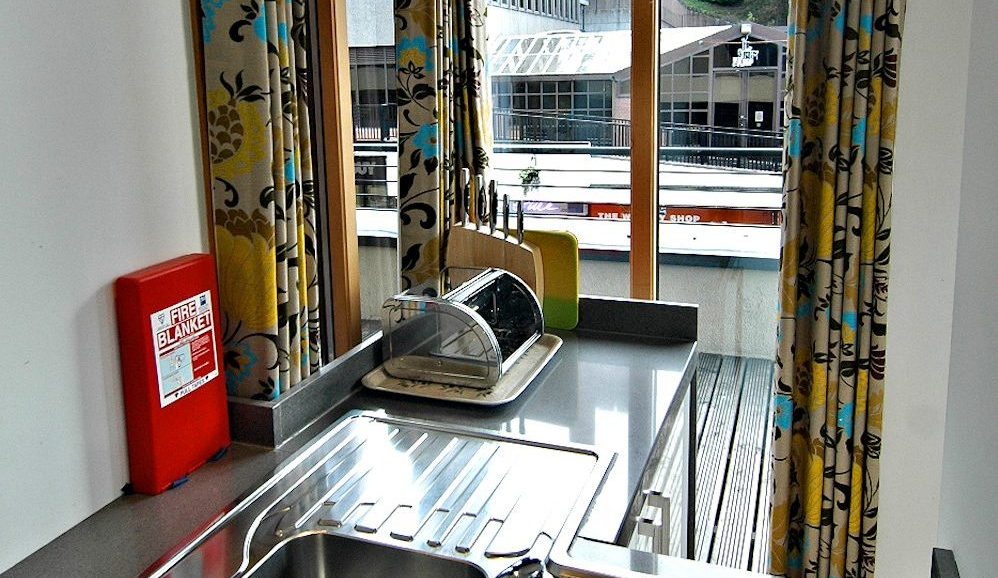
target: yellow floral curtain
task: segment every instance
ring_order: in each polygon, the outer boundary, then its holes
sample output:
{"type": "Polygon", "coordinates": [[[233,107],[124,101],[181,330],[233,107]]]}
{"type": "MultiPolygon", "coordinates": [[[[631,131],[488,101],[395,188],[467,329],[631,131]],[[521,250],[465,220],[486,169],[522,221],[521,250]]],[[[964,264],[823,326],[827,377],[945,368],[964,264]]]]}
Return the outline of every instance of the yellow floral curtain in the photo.
{"type": "Polygon", "coordinates": [[[225,369],[229,394],[271,401],[318,369],[320,362],[316,222],[307,98],[308,78],[307,4],[302,0],[201,0],[201,9],[217,266],[222,314],[225,369]]]}
{"type": "Polygon", "coordinates": [[[459,194],[461,169],[468,168],[472,175],[485,175],[492,149],[490,92],[485,61],[487,38],[485,25],[487,0],[395,0],[397,63],[397,96],[399,108],[399,243],[401,288],[436,295],[443,289],[440,274],[446,263],[446,249],[450,225],[463,210],[464,194],[459,194]]]}
{"type": "Polygon", "coordinates": [[[775,421],[771,574],[791,577],[856,578],[872,576],[875,566],[890,236],[893,155],[899,57],[905,0],[792,0],[790,13],[784,208],[785,224],[781,264],[781,312],[775,421]]]}

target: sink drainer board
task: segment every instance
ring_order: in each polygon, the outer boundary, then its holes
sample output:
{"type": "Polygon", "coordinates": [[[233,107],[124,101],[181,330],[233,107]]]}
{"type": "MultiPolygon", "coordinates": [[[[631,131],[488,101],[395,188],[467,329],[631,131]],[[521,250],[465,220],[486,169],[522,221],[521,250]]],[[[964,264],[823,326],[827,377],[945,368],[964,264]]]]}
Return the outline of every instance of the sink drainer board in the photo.
{"type": "Polygon", "coordinates": [[[495,577],[524,558],[544,559],[568,519],[577,521],[567,531],[575,532],[579,516],[588,508],[612,461],[613,453],[577,445],[544,443],[487,431],[365,412],[351,412],[287,463],[266,482],[220,516],[216,522],[165,557],[145,574],[149,576],[252,576],[256,577],[375,576],[495,577]]]}

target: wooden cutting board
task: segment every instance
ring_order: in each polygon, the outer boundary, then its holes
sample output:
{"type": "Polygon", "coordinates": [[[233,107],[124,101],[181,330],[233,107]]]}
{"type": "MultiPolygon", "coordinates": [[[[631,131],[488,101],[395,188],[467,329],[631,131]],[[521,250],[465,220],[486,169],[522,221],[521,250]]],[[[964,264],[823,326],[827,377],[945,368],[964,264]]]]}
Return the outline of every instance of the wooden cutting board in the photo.
{"type": "Polygon", "coordinates": [[[571,233],[566,231],[549,231],[525,230],[524,239],[540,250],[545,278],[545,290],[542,302],[545,325],[554,328],[572,330],[578,323],[579,277],[579,259],[577,238],[571,233]]]}
{"type": "Polygon", "coordinates": [[[505,238],[499,232],[491,234],[486,231],[477,230],[472,226],[453,225],[451,229],[447,252],[447,267],[486,268],[498,268],[507,270],[523,280],[534,292],[542,303],[544,298],[544,278],[543,263],[540,249],[530,242],[517,243],[513,237],[505,238]]]}

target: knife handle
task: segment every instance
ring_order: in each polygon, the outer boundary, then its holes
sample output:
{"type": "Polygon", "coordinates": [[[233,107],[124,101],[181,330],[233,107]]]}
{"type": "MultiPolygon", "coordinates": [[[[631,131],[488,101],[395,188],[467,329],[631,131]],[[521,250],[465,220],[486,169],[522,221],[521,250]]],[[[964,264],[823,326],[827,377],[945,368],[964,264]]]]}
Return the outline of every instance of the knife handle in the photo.
{"type": "Polygon", "coordinates": [[[503,222],[504,238],[508,238],[510,231],[510,223],[509,216],[510,208],[509,195],[504,193],[503,198],[503,222]]]}
{"type": "Polygon", "coordinates": [[[476,183],[478,187],[476,200],[477,216],[476,228],[480,228],[485,222],[487,218],[488,208],[486,193],[486,188],[483,175],[476,175],[476,183]]]}
{"type": "Polygon", "coordinates": [[[457,208],[460,216],[460,221],[462,226],[466,225],[467,222],[470,215],[470,170],[464,167],[461,171],[461,176],[459,185],[459,196],[463,198],[463,203],[457,208]]]}
{"type": "Polygon", "coordinates": [[[496,225],[498,209],[498,204],[497,185],[495,180],[490,180],[488,190],[489,188],[489,199],[490,207],[489,226],[490,234],[494,234],[496,230],[496,225]]]}
{"type": "Polygon", "coordinates": [[[517,201],[517,242],[522,245],[524,238],[524,200],[517,201]]]}

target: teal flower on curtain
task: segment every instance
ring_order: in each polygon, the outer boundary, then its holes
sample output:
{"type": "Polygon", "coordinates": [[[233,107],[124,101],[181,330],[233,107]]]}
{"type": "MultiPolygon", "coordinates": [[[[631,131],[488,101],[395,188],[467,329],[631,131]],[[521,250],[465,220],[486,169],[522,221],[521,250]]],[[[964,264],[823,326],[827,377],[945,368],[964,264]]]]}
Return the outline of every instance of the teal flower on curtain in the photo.
{"type": "Polygon", "coordinates": [[[782,394],[775,395],[775,405],[774,409],[775,419],[775,425],[782,430],[788,430],[791,426],[793,414],[793,403],[789,396],[782,394]]]}
{"type": "Polygon", "coordinates": [[[435,158],[437,155],[437,132],[435,126],[431,125],[422,125],[412,139],[411,143],[413,147],[421,151],[424,158],[435,158]]]}
{"type": "Polygon", "coordinates": [[[800,157],[801,151],[801,123],[800,119],[791,119],[787,132],[787,149],[789,157],[796,159],[800,157]]]}
{"type": "Polygon", "coordinates": [[[873,31],[873,18],[872,14],[867,14],[860,17],[859,27],[861,32],[867,35],[872,35],[873,31]]]}
{"type": "Polygon", "coordinates": [[[848,403],[844,404],[839,408],[837,416],[837,426],[842,429],[845,436],[848,437],[852,437],[854,428],[854,405],[853,401],[848,403]]]}
{"type": "Polygon", "coordinates": [[[865,154],[866,146],[866,138],[867,118],[860,118],[855,124],[852,131],[852,137],[853,145],[858,147],[861,154],[865,154]]]}
{"type": "Polygon", "coordinates": [[[421,36],[413,38],[404,38],[397,46],[397,64],[399,68],[413,74],[433,73],[433,61],[429,56],[429,51],[425,38],[421,36]]]}
{"type": "Polygon", "coordinates": [[[259,14],[252,24],[253,30],[258,39],[262,42],[267,42],[267,26],[266,13],[261,10],[259,14]]]}
{"type": "Polygon", "coordinates": [[[251,369],[257,364],[258,359],[250,343],[246,342],[242,342],[234,345],[225,354],[226,366],[225,370],[228,395],[238,395],[237,384],[247,379],[251,374],[251,369]]]}
{"type": "Polygon", "coordinates": [[[202,20],[202,30],[203,42],[206,44],[210,42],[213,33],[216,28],[215,20],[217,11],[229,0],[202,0],[201,6],[204,16],[202,20]]]}

